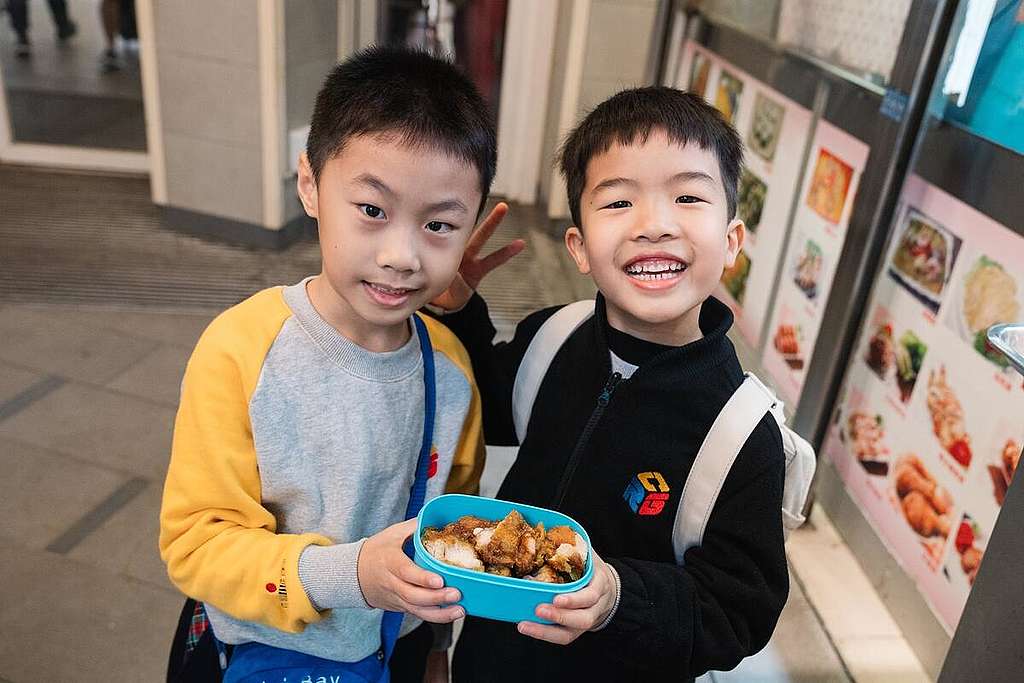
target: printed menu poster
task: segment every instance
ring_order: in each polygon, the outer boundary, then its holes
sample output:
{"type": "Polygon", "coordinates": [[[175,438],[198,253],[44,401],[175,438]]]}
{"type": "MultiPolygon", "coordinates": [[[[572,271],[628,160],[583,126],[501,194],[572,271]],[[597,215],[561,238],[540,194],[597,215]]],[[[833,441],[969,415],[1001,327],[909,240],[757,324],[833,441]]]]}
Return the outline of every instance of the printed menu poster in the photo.
{"type": "Polygon", "coordinates": [[[682,52],[678,88],[700,94],[719,109],[736,127],[743,139],[745,147],[745,165],[739,180],[737,213],[747,226],[745,242],[734,266],[725,272],[716,296],[731,307],[735,315],[737,328],[752,348],[758,348],[770,301],[771,291],[776,278],[792,201],[799,177],[801,156],[811,130],[812,113],[692,41],[687,41],[682,52]]]}
{"type": "Polygon", "coordinates": [[[787,250],[781,265],[782,271],[762,359],[763,366],[775,381],[775,388],[782,397],[793,405],[798,401],[821,323],[823,310],[827,301],[844,241],[859,181],[869,153],[867,145],[822,119],[817,126],[787,250]]]}
{"type": "Polygon", "coordinates": [[[836,466],[849,491],[898,561],[912,578],[951,634],[958,622],[1012,477],[1018,468],[1024,435],[1024,380],[985,340],[990,325],[1024,320],[1024,238],[914,175],[905,185],[893,237],[869,305],[867,324],[861,335],[822,451],[836,466]]]}

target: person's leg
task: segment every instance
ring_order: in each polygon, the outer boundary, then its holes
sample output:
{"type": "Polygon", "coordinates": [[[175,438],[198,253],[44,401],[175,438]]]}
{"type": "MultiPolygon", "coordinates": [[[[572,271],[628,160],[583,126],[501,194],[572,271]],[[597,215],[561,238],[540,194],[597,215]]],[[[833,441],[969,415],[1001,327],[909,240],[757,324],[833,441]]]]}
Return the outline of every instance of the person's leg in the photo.
{"type": "Polygon", "coordinates": [[[102,70],[107,71],[113,71],[120,68],[115,49],[115,39],[119,30],[120,14],[120,5],[119,0],[102,0],[100,7],[101,20],[106,38],[106,49],[103,55],[102,70]]]}
{"type": "Polygon", "coordinates": [[[27,0],[8,0],[8,8],[11,24],[18,37],[18,43],[28,45],[28,36],[29,18],[28,13],[27,0]]]}
{"type": "Polygon", "coordinates": [[[65,41],[77,32],[77,28],[73,21],[71,21],[68,15],[66,0],[48,0],[49,7],[57,30],[58,40],[65,41]]]}
{"type": "Polygon", "coordinates": [[[424,678],[427,658],[434,641],[433,631],[428,623],[423,623],[413,631],[398,640],[389,663],[391,679],[392,683],[421,683],[424,678]]]}

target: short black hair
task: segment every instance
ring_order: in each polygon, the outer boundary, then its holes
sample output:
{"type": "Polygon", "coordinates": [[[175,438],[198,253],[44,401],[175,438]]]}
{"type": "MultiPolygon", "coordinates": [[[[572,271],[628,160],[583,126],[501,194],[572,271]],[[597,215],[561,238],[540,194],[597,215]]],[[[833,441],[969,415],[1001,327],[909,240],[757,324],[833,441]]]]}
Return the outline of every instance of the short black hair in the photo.
{"type": "Polygon", "coordinates": [[[403,143],[430,147],[473,165],[479,173],[482,200],[487,198],[495,172],[497,152],[494,122],[487,105],[474,85],[452,62],[420,50],[397,46],[373,46],[360,51],[336,66],[327,77],[317,96],[306,148],[313,174],[317,184],[326,162],[341,152],[349,139],[364,134],[395,134],[403,143]]]}
{"type": "Polygon", "coordinates": [[[615,142],[625,146],[646,141],[652,132],[664,131],[671,142],[683,145],[692,143],[715,154],[718,160],[726,197],[729,221],[735,216],[737,201],[737,186],[743,155],[743,144],[734,127],[723,118],[719,111],[694,94],[663,86],[652,86],[623,90],[595,107],[567,136],[561,148],[558,159],[561,172],[565,179],[571,215],[576,226],[582,228],[580,210],[581,197],[585,186],[587,167],[592,158],[606,152],[615,142]]]}

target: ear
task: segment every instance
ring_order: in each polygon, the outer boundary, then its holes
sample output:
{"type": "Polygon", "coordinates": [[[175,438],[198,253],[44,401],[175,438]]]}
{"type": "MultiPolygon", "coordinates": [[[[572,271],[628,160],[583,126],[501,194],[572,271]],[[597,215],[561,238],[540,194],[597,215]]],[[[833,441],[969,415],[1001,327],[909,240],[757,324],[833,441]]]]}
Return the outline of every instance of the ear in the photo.
{"type": "Polygon", "coordinates": [[[300,200],[307,215],[314,219],[318,219],[318,190],[316,180],[309,162],[306,152],[302,152],[299,157],[298,166],[297,189],[300,200]]]}
{"type": "Polygon", "coordinates": [[[725,258],[725,264],[726,268],[732,268],[745,240],[746,229],[743,221],[737,218],[732,221],[729,225],[726,237],[727,243],[727,248],[725,258]]]}
{"type": "Polygon", "coordinates": [[[585,274],[589,274],[591,270],[582,233],[579,228],[572,226],[567,229],[564,237],[566,246],[570,254],[575,262],[580,273],[585,274]]]}

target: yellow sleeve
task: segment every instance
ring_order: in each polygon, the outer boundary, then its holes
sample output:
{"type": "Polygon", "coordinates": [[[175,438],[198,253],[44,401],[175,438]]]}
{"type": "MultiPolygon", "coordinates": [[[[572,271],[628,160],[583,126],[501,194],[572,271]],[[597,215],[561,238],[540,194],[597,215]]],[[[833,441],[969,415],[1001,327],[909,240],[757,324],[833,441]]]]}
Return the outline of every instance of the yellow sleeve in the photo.
{"type": "Polygon", "coordinates": [[[472,394],[470,403],[445,489],[447,493],[462,493],[476,495],[479,491],[479,484],[485,461],[485,449],[482,425],[482,410],[480,394],[476,385],[468,353],[454,334],[440,322],[427,316],[421,316],[425,323],[435,350],[446,355],[463,373],[469,382],[472,394]]]}
{"type": "Polygon", "coordinates": [[[236,618],[265,624],[284,631],[297,632],[322,618],[304,592],[298,574],[298,557],[308,544],[329,545],[331,540],[317,534],[276,534],[276,519],[261,503],[261,486],[248,408],[265,356],[290,313],[278,287],[258,294],[219,316],[202,335],[187,366],[174,431],[171,458],[164,489],[160,518],[160,552],[172,582],[185,594],[212,605],[236,618]]]}

